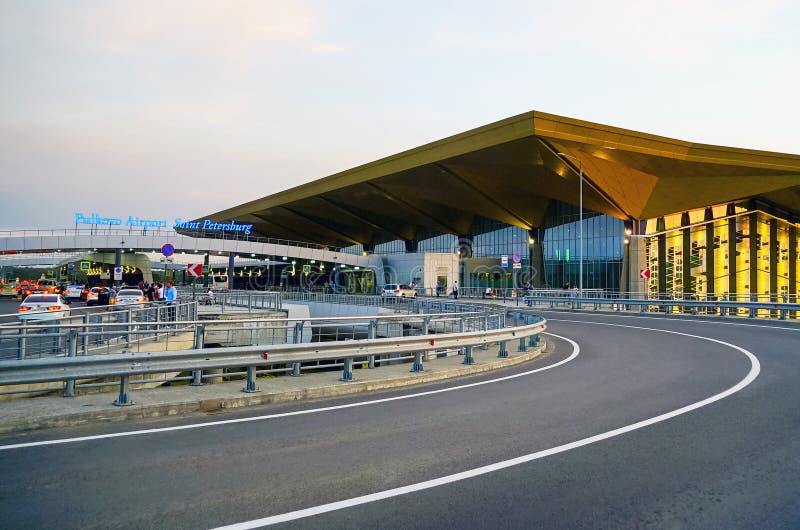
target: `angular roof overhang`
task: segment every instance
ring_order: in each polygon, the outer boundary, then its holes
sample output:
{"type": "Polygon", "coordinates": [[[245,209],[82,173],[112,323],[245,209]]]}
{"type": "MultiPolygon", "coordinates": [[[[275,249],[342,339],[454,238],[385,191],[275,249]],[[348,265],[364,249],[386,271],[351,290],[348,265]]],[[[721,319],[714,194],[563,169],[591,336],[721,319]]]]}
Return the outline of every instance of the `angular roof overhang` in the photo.
{"type": "Polygon", "coordinates": [[[485,218],[528,229],[544,226],[546,210],[552,200],[578,204],[579,173],[582,168],[584,183],[584,208],[622,219],[645,219],[702,207],[753,198],[764,199],[795,215],[800,215],[800,156],[795,155],[699,144],[538,112],[529,112],[425,145],[206,216],[214,220],[252,223],[256,232],[269,237],[312,242],[337,247],[358,244],[373,244],[400,239],[418,239],[444,233],[462,235],[475,234],[478,219],[485,218]]]}

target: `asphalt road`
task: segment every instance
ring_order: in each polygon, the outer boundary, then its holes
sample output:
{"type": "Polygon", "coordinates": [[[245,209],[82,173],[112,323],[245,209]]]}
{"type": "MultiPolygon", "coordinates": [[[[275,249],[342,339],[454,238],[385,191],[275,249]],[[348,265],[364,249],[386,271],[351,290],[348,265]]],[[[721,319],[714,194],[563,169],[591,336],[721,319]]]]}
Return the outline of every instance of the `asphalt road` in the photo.
{"type": "Polygon", "coordinates": [[[75,429],[0,438],[0,528],[207,528],[250,521],[341,501],[340,509],[294,519],[282,524],[299,528],[797,528],[800,520],[800,388],[800,330],[689,321],[547,312],[550,332],[574,340],[581,348],[576,357],[570,342],[550,335],[551,353],[535,362],[486,376],[380,394],[363,394],[352,398],[277,406],[201,418],[75,429]],[[3,449],[7,444],[288,413],[449,388],[479,381],[485,384],[397,400],[192,429],[160,431],[54,445],[3,449]],[[733,389],[739,391],[680,415],[661,417],[733,389]],[[474,475],[457,481],[453,475],[471,470],[474,475]],[[369,503],[360,497],[388,491],[369,503]],[[392,496],[392,490],[403,486],[411,492],[392,496]],[[565,361],[549,370],[532,370],[565,361]],[[757,360],[731,345],[750,351],[757,360]],[[518,377],[492,381],[515,373],[518,377]]]}

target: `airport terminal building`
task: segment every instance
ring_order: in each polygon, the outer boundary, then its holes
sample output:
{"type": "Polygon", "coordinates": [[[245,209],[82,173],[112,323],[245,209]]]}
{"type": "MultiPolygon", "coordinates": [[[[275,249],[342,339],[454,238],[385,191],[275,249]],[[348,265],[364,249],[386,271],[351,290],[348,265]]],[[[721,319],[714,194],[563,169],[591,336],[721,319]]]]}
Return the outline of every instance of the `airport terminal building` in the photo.
{"type": "MultiPolygon", "coordinates": [[[[521,285],[529,281],[536,287],[560,288],[582,284],[585,289],[706,297],[741,296],[796,299],[798,288],[798,228],[800,224],[800,156],[694,143],[533,111],[493,123],[204,217],[216,222],[253,224],[253,235],[314,243],[346,252],[381,256],[386,266],[382,278],[360,277],[363,292],[387,282],[411,282],[430,288],[457,280],[464,287],[521,285]]],[[[179,232],[203,236],[202,230],[179,228],[179,232]]]]}

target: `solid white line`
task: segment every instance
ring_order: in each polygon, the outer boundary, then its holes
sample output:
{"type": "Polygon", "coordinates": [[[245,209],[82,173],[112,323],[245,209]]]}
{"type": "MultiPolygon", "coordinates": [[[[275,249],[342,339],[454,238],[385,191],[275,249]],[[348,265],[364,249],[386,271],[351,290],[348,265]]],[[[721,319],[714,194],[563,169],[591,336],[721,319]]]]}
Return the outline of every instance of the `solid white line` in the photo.
{"type": "MultiPolygon", "coordinates": [[[[419,491],[444,485],[526,463],[614,437],[664,421],[686,413],[722,399],[748,386],[760,373],[760,363],[752,353],[738,346],[715,339],[673,331],[616,324],[609,324],[615,326],[665,332],[713,342],[728,346],[746,355],[751,360],[751,368],[747,376],[734,386],[720,393],[700,401],[655,417],[563,445],[450,475],[414,484],[291,512],[217,528],[216,530],[242,530],[256,528],[299,519],[419,491]]],[[[577,344],[570,341],[576,349],[577,344]]]]}
{"type": "Polygon", "coordinates": [[[282,413],[185,425],[105,434],[71,438],[48,440],[0,446],[0,451],[41,446],[55,445],[88,441],[159,433],[211,427],[231,424],[251,422],[352,408],[420,397],[475,387],[509,380],[537,373],[557,367],[570,361],[578,356],[580,349],[577,344],[567,338],[549,333],[544,333],[565,340],[573,345],[573,352],[568,358],[550,365],[528,371],[493,379],[430,391],[334,406],[311,409],[282,413]]]}
{"type": "Polygon", "coordinates": [[[796,327],[772,326],[767,325],[751,324],[743,322],[733,322],[709,320],[688,319],[683,317],[657,317],[619,314],[608,312],[586,312],[564,311],[546,309],[542,309],[538,312],[545,313],[551,313],[568,314],[574,316],[606,316],[620,318],[655,320],[666,322],[673,322],[712,323],[717,325],[721,325],[762,328],[800,332],[800,326],[796,327]]]}

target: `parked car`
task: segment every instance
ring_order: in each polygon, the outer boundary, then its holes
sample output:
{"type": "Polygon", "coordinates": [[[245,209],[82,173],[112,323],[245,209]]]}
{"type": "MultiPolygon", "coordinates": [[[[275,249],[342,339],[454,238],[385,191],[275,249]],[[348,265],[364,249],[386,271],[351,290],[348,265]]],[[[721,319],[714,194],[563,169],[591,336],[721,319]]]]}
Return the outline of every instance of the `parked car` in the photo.
{"type": "Polygon", "coordinates": [[[381,296],[385,297],[416,298],[416,291],[409,284],[386,284],[381,290],[381,296]]]}
{"type": "Polygon", "coordinates": [[[86,296],[86,305],[108,305],[110,302],[110,292],[108,288],[100,286],[101,287],[92,287],[89,291],[86,296]]]}
{"type": "Polygon", "coordinates": [[[64,318],[70,315],[70,307],[66,300],[59,294],[34,294],[26,297],[18,308],[18,320],[47,320],[64,318]]]}
{"type": "Polygon", "coordinates": [[[143,307],[147,305],[148,301],[142,290],[135,288],[121,288],[117,295],[111,299],[111,304],[117,307],[143,307]]]}
{"type": "Polygon", "coordinates": [[[75,299],[81,299],[83,298],[82,294],[84,289],[82,285],[67,285],[61,294],[66,300],[75,299]]]}

